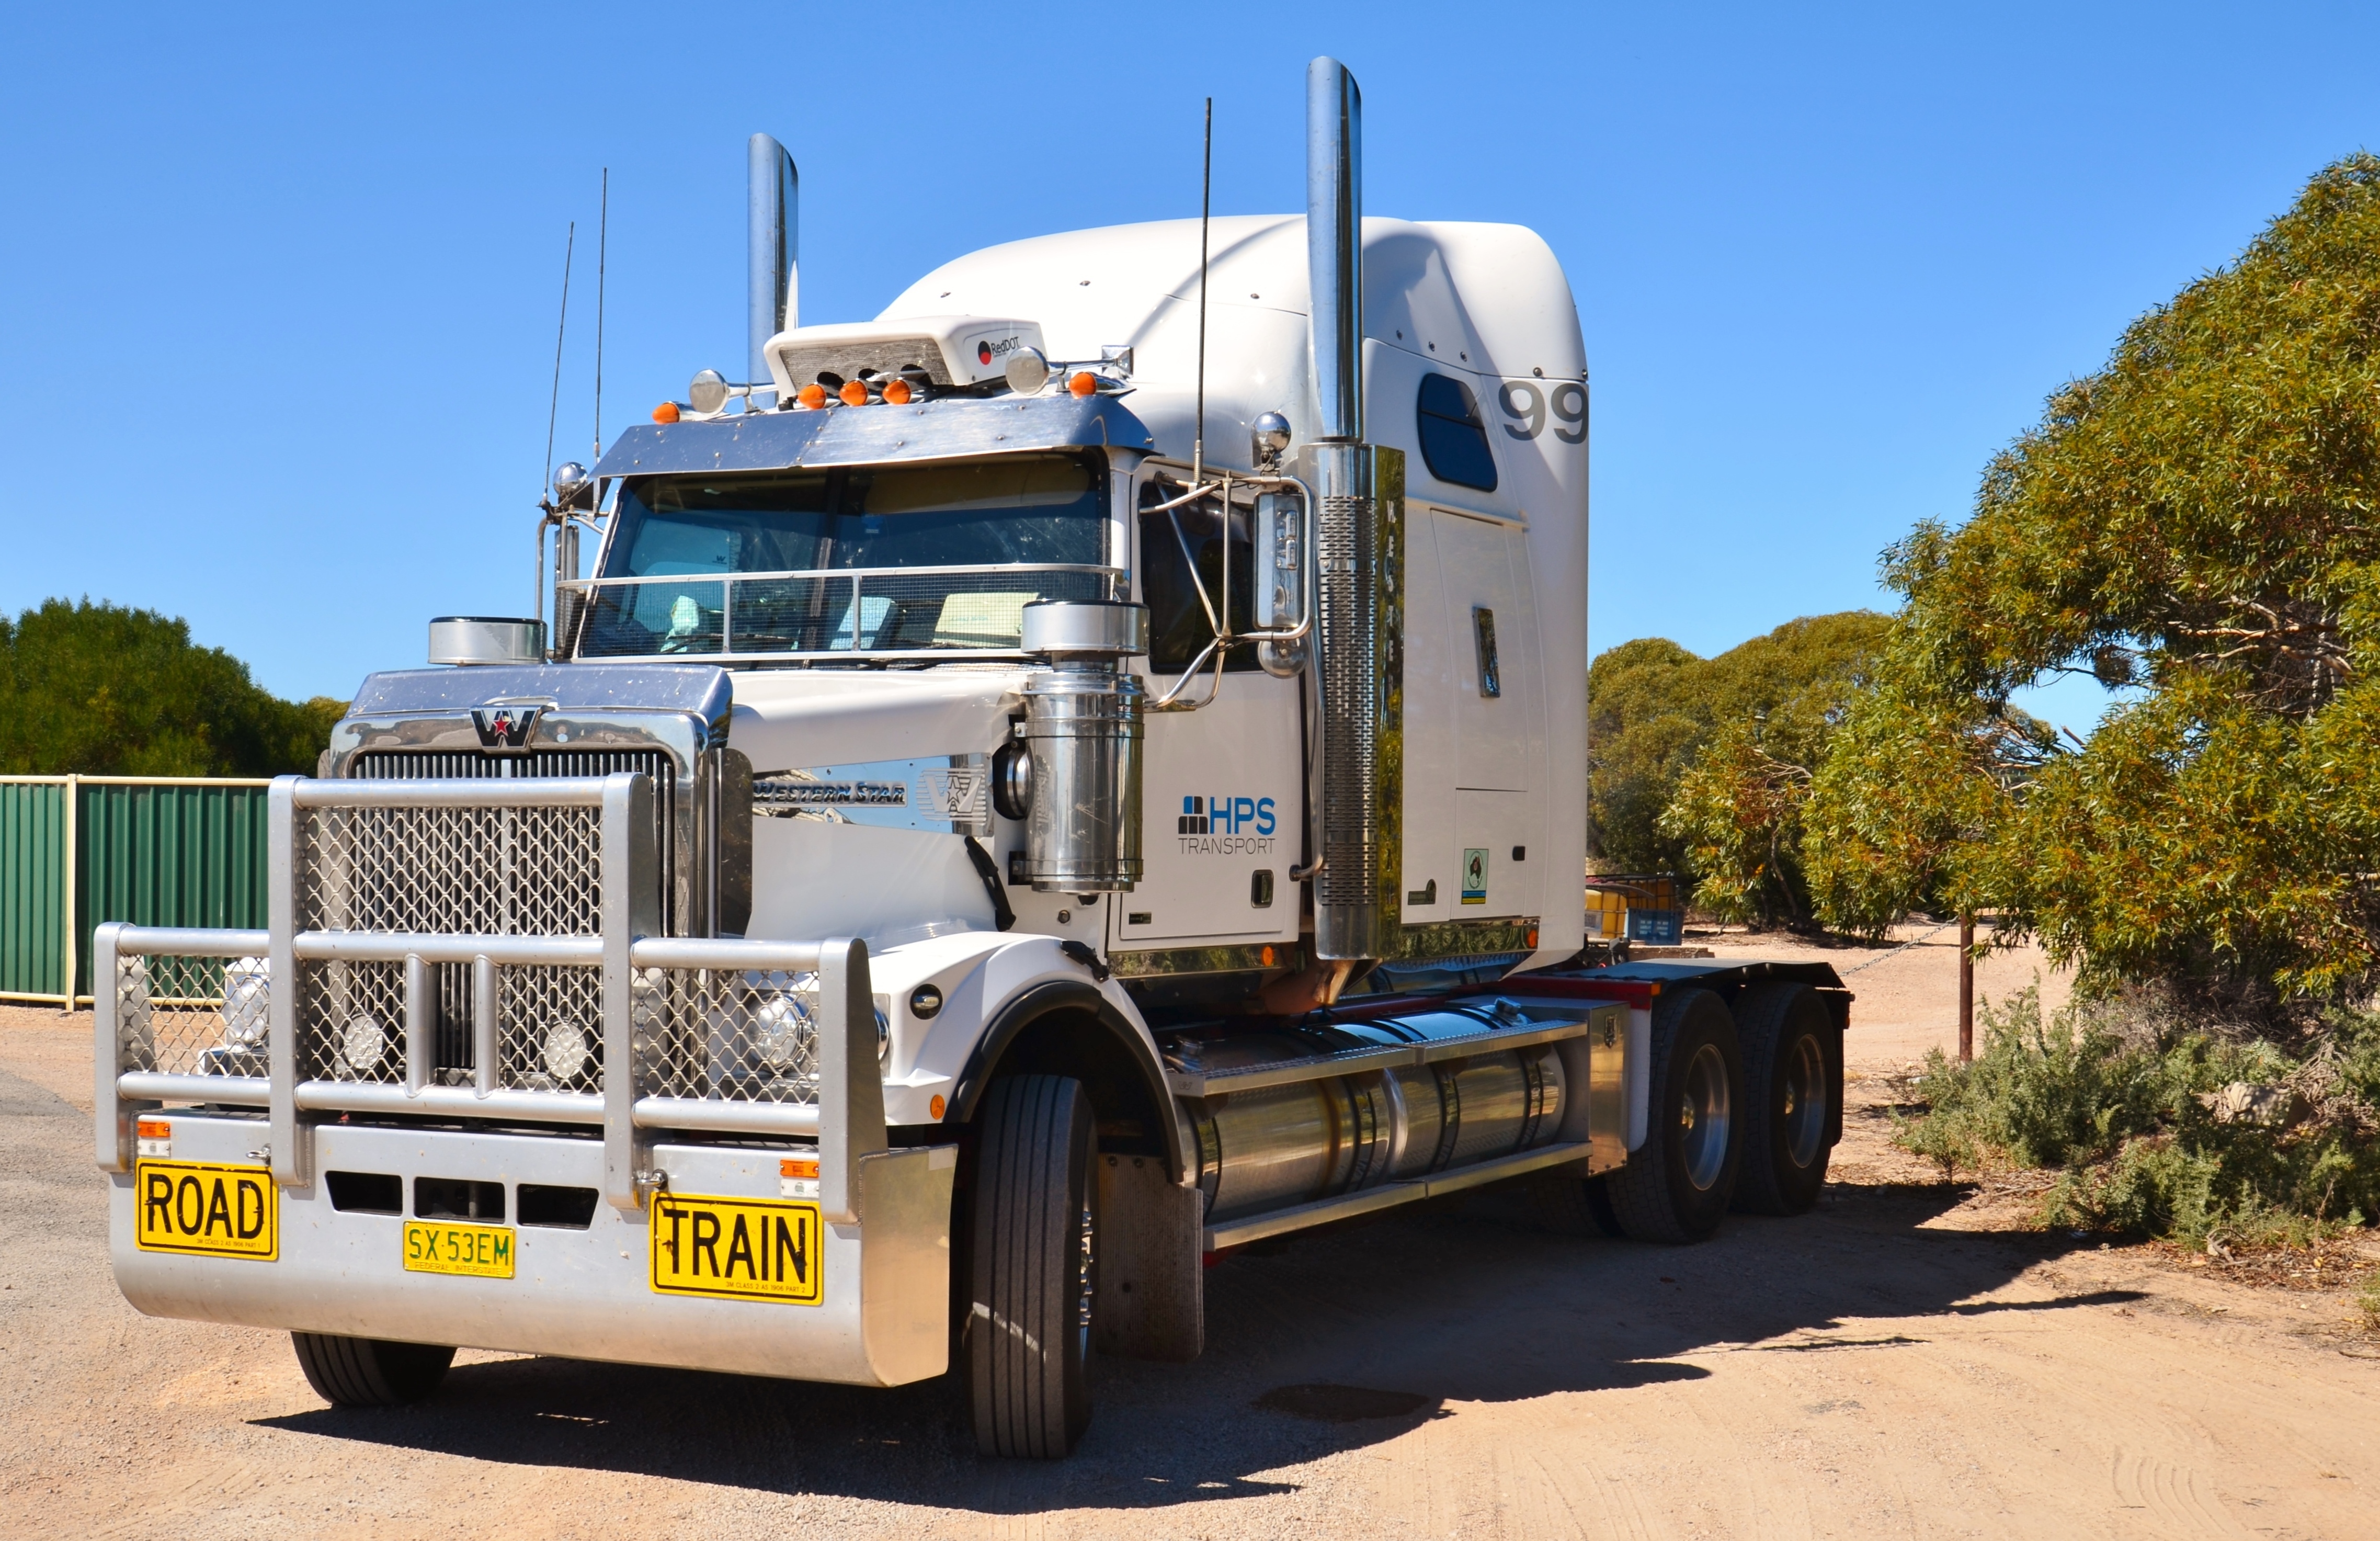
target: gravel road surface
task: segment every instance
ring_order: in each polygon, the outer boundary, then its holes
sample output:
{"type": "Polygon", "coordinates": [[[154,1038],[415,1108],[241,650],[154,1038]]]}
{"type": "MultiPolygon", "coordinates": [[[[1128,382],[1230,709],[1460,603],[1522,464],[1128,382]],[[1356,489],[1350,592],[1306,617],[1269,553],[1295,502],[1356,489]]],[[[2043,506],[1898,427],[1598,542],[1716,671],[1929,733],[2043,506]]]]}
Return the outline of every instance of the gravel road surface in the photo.
{"type": "MultiPolygon", "coordinates": [[[[1735,1219],[1710,1244],[1677,1250],[1544,1235],[1495,1196],[1242,1253],[1209,1273],[1209,1351],[1192,1366],[1102,1364],[1097,1421],[1075,1460],[1048,1467],[978,1462],[945,1385],[877,1392],[468,1352],[432,1401],[403,1411],[334,1412],[311,1394],[283,1335],[139,1317],[117,1295],[105,1256],[103,1181],[91,1164],[89,1015],[0,1008],[0,1533],[146,1537],[780,1535],[1248,1537],[1319,1536],[2371,1536],[2380,1534],[2380,1342],[2357,1331],[2347,1265],[2253,1288],[2218,1264],[2025,1229],[2022,1199],[1936,1178],[1888,1147],[1890,1076],[1953,1022],[1949,935],[1858,974],[1850,1134],[1819,1212],[1798,1220],[1735,1219]]],[[[2016,989],[2040,965],[2020,954],[1985,966],[1987,990],[2016,989]]],[[[1801,953],[1765,939],[1719,938],[1723,953],[1801,953]]]]}

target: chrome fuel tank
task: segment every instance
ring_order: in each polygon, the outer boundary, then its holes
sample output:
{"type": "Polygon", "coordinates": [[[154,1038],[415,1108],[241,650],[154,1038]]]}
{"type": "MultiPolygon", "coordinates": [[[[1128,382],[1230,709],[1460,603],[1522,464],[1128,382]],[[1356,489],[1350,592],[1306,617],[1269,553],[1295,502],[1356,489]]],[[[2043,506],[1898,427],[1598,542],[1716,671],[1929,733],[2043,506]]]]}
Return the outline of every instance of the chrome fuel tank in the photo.
{"type": "Polygon", "coordinates": [[[1316,1073],[1262,1086],[1182,1099],[1187,1121],[1197,1139],[1198,1178],[1210,1223],[1328,1198],[1371,1186],[1512,1155],[1551,1142],[1561,1123],[1568,1082],[1560,1055],[1550,1043],[1495,1050],[1426,1062],[1329,1073],[1332,1061],[1378,1049],[1473,1037],[1530,1023],[1523,1009],[1502,1000],[1365,1022],[1257,1029],[1179,1038],[1168,1050],[1174,1069],[1210,1074],[1257,1067],[1294,1074],[1301,1065],[1316,1073]]]}

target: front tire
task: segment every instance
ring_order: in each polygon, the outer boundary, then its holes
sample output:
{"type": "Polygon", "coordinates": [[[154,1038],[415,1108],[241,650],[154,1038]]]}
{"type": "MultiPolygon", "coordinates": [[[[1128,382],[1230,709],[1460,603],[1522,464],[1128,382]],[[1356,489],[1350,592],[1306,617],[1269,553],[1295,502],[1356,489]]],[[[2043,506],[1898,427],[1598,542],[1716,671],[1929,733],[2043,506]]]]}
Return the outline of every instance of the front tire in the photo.
{"type": "Polygon", "coordinates": [[[1824,1186],[1842,1094],[1841,1048],[1827,1001],[1806,984],[1790,983],[1758,987],[1742,996],[1737,1013],[1745,1082],[1743,1153],[1735,1207],[1750,1213],[1786,1216],[1803,1214],[1815,1207],[1824,1186]]]}
{"type": "Polygon", "coordinates": [[[988,1090],[978,1115],[979,1138],[971,1193],[970,1295],[963,1333],[973,1425],[978,1450],[986,1455],[1052,1460],[1071,1453],[1088,1425],[1090,1411],[1087,1374],[1097,1284],[1098,1194],[1093,1167],[1096,1141],[1094,1112],[1079,1081],[1038,1074],[998,1080],[988,1090]]]}
{"type": "Polygon", "coordinates": [[[1541,1229],[1560,1235],[1617,1239],[1624,1236],[1609,1193],[1606,1176],[1579,1177],[1571,1170],[1557,1168],[1531,1178],[1526,1190],[1533,1218],[1541,1229]]]}
{"type": "Polygon", "coordinates": [[[1734,1021],[1722,1001],[1709,990],[1688,989],[1659,999],[1653,1013],[1650,1036],[1649,1129],[1645,1145],[1605,1181],[1615,1216],[1630,1238],[1677,1244],[1705,1240],[1716,1232],[1734,1194],[1742,1147],[1743,1077],[1734,1021]]]}
{"type": "Polygon", "coordinates": [[[292,1332],[293,1345],[305,1377],[317,1394],[336,1407],[353,1408],[395,1406],[414,1402],[430,1394],[444,1377],[455,1352],[455,1348],[305,1332],[292,1332]]]}

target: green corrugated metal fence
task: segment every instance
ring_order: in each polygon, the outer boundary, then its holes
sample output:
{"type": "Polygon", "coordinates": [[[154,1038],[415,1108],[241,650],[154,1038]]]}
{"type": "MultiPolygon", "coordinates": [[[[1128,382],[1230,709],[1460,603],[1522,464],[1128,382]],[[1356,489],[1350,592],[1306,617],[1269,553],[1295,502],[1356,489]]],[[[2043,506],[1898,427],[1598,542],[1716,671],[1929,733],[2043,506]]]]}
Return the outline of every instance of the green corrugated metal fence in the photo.
{"type": "Polygon", "coordinates": [[[266,781],[106,777],[0,778],[0,997],[65,1002],[69,971],[77,998],[91,995],[91,935],[98,924],[117,919],[155,926],[264,928],[267,904],[266,781]]]}
{"type": "Polygon", "coordinates": [[[66,965],[67,782],[62,778],[49,781],[14,780],[0,783],[0,995],[62,998],[66,965]]]}

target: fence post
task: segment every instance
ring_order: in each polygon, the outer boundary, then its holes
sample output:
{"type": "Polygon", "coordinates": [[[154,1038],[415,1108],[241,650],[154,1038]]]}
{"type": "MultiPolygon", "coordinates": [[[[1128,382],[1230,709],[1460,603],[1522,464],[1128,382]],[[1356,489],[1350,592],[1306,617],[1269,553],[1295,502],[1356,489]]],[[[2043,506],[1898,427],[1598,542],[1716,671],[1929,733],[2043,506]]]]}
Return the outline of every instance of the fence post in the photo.
{"type": "Polygon", "coordinates": [[[1960,993],[1959,1037],[1959,1058],[1962,1063],[1973,1062],[1973,1003],[1974,996],[1973,965],[1974,919],[1973,912],[1963,911],[1960,917],[1959,986],[1960,993]]]}
{"type": "MultiPolygon", "coordinates": [[[[65,777],[63,823],[63,918],[62,922],[64,978],[62,984],[63,1010],[70,1014],[76,1006],[76,981],[79,961],[77,858],[79,775],[69,773],[65,777]]],[[[98,980],[94,980],[94,996],[98,989],[98,980]]]]}

